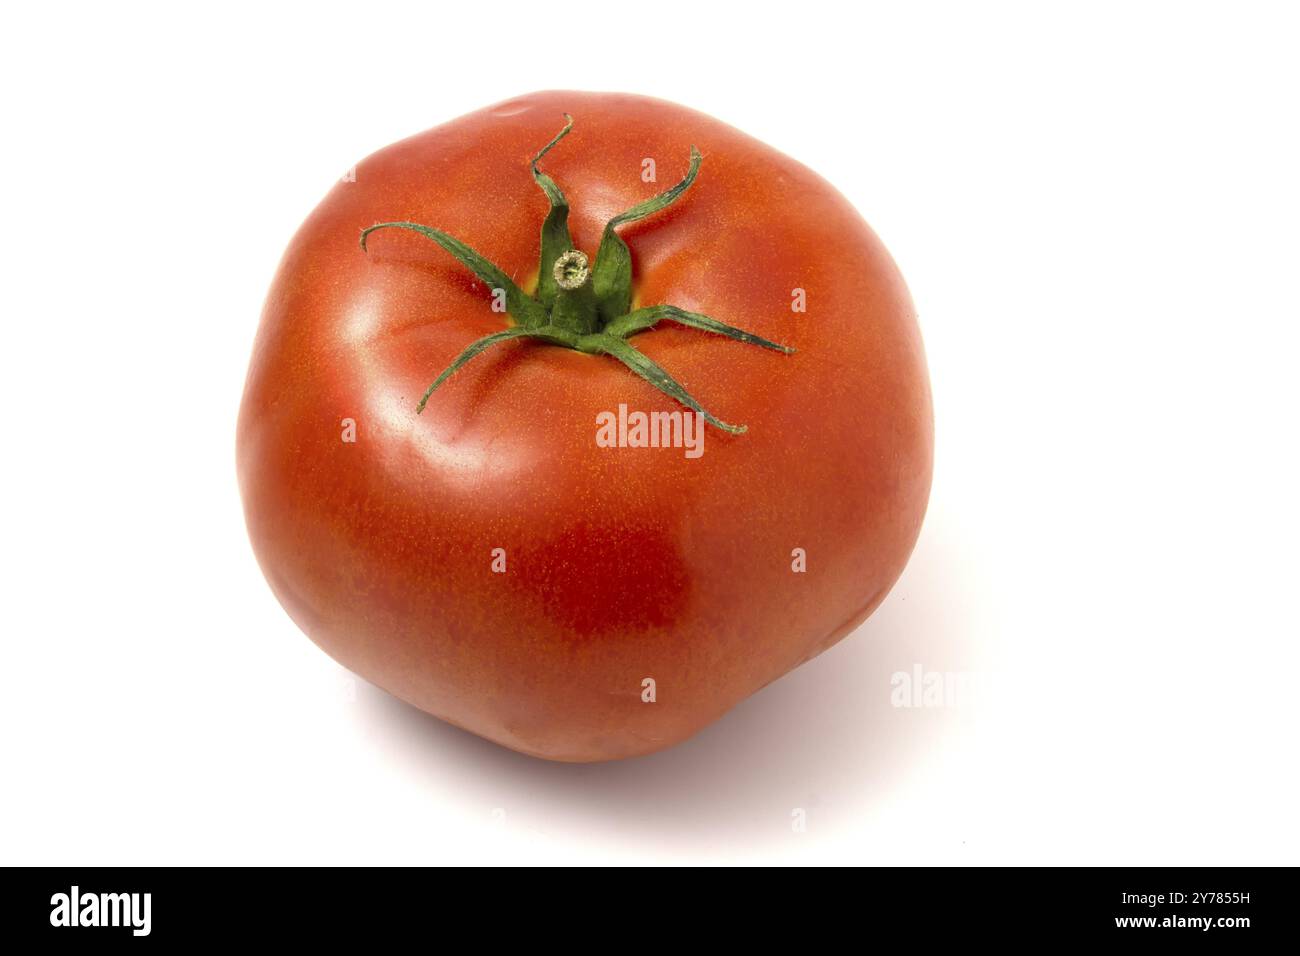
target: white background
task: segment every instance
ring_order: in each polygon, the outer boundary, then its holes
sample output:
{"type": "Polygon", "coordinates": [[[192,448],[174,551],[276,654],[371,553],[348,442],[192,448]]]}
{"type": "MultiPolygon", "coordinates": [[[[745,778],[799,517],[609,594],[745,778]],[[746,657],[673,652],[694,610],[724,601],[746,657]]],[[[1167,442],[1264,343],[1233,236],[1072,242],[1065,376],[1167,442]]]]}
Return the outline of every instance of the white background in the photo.
{"type": "Polygon", "coordinates": [[[0,41],[5,143],[2,165],[4,602],[0,862],[41,864],[583,862],[729,862],[1297,864],[1297,370],[1300,318],[1300,33],[1293,8],[1255,4],[673,4],[631,4],[214,5],[204,13],[167,5],[11,6],[0,41]],[[930,512],[912,563],[881,611],[838,647],[762,692],[690,742],[650,758],[608,765],[557,766],[517,755],[437,723],[350,678],[295,629],[265,586],[246,539],[234,473],[234,422],[262,298],[290,234],[347,167],[383,145],[492,102],[539,88],[611,89],[660,95],[715,115],[807,163],[841,188],[887,242],[914,291],[929,354],[937,416],[936,475],[930,512]],[[890,676],[915,668],[967,675],[976,692],[959,707],[893,708],[890,676]],[[793,809],[806,810],[807,832],[792,831],[793,809]]]}

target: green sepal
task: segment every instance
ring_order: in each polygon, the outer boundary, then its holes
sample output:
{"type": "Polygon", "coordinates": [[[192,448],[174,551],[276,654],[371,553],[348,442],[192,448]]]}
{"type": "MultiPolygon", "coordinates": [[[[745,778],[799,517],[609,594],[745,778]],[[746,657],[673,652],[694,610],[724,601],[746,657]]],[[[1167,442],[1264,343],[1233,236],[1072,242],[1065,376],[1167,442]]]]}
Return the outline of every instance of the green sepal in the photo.
{"type": "Polygon", "coordinates": [[[604,328],[607,334],[623,338],[654,327],[660,321],[665,319],[686,326],[726,336],[735,340],[792,355],[796,349],[769,340],[721,322],[701,313],[690,312],[668,304],[661,304],[640,309],[617,318],[604,328]]]}
{"type": "Polygon", "coordinates": [[[453,374],[473,358],[493,345],[516,338],[527,337],[536,338],[553,344],[576,348],[579,337],[565,330],[547,326],[532,329],[516,326],[481,338],[470,345],[445,369],[423,394],[416,407],[417,414],[422,413],[431,395],[453,374]]]}
{"type": "Polygon", "coordinates": [[[675,380],[660,366],[623,339],[604,334],[583,337],[577,346],[583,351],[604,353],[618,359],[636,374],[662,392],[701,414],[707,422],[732,434],[740,434],[747,431],[747,426],[729,424],[718,419],[706,410],[675,380]]]}
{"type": "Polygon", "coordinates": [[[451,254],[492,289],[502,289],[505,293],[507,311],[524,327],[533,328],[547,324],[547,311],[541,304],[521,290],[513,280],[499,268],[465,243],[442,231],[412,222],[400,221],[375,224],[363,230],[360,239],[361,249],[366,250],[368,236],[377,230],[387,228],[400,228],[415,232],[432,240],[451,254]]]}
{"type": "Polygon", "coordinates": [[[532,160],[531,167],[533,177],[548,199],[551,206],[541,228],[540,259],[536,298],[548,310],[553,306],[558,290],[553,270],[557,259],[573,247],[568,225],[569,207],[567,200],[556,183],[539,169],[538,162],[569,133],[573,125],[572,117],[565,113],[566,125],[532,160]]]}
{"type": "Polygon", "coordinates": [[[690,166],[684,179],[664,192],[653,197],[612,218],[605,227],[593,270],[593,283],[602,322],[606,323],[629,312],[632,298],[632,266],[630,249],[615,231],[617,226],[642,219],[671,205],[694,182],[703,158],[693,145],[690,154],[690,166]]]}

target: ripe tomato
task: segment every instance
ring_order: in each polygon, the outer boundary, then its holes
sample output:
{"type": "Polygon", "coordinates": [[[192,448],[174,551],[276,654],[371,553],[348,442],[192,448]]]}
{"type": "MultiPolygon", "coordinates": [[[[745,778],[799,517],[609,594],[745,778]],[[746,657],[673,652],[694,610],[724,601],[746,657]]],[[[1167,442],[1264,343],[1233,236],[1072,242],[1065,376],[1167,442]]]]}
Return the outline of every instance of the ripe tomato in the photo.
{"type": "Polygon", "coordinates": [[[898,578],[920,530],[931,478],[932,426],[927,372],[910,296],[886,250],[845,198],[806,167],[715,119],[666,102],[628,95],[546,91],[490,107],[393,145],[367,158],[323,200],[291,241],[268,296],[249,371],[238,427],[238,469],[251,541],[272,589],[293,619],[321,647],[355,673],[440,718],[519,751],[556,760],[591,761],[645,754],[685,739],[758,689],[832,645],[866,618],[898,578]],[[639,413],[684,412],[693,401],[717,417],[700,423],[703,448],[638,447],[639,413]],[[610,219],[673,185],[677,194],[607,231],[610,219]],[[448,377],[429,387],[472,343],[509,330],[448,377]],[[567,124],[573,128],[534,164],[533,159],[567,124]]]}

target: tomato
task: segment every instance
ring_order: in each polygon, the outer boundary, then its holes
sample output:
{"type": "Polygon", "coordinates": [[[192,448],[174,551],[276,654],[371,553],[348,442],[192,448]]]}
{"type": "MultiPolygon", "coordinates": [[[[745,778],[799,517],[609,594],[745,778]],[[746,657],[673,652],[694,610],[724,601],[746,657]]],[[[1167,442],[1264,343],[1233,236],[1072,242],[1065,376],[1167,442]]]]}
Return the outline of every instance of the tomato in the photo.
{"type": "Polygon", "coordinates": [[[891,257],[850,203],[808,168],[717,120],[668,102],[628,95],[545,91],[490,107],[380,150],[332,189],[289,244],[264,306],[238,423],[238,470],[250,539],[272,589],[293,620],[325,651],[360,676],[427,712],[520,752],[563,761],[592,761],[646,754],[685,739],[770,682],[834,644],[869,616],[899,576],[919,533],[932,477],[932,423],[928,379],[912,302],[891,257]],[[606,228],[612,217],[655,198],[648,212],[606,228]]]}

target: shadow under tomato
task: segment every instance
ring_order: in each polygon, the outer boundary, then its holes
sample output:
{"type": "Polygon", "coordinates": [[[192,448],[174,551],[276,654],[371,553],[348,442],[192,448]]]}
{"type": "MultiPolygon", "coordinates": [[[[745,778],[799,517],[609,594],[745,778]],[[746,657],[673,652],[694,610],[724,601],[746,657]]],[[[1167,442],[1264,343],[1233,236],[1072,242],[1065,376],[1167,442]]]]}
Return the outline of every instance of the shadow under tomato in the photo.
{"type": "Polygon", "coordinates": [[[379,726],[398,759],[436,788],[457,787],[456,802],[481,806],[485,822],[496,807],[505,811],[510,827],[591,844],[621,843],[633,852],[639,843],[651,851],[678,850],[696,855],[735,856],[780,841],[831,839],[871,812],[964,714],[959,709],[902,709],[891,704],[891,676],[920,664],[927,670],[969,670],[971,650],[961,629],[965,613],[953,582],[963,562],[945,552],[934,527],[928,527],[905,574],[879,610],[862,626],[833,648],[765,688],[688,741],[650,756],[600,764],[559,764],[520,755],[437,720],[367,684],[357,700],[365,719],[379,726]],[[796,832],[791,823],[801,810],[807,831],[796,832]]]}

